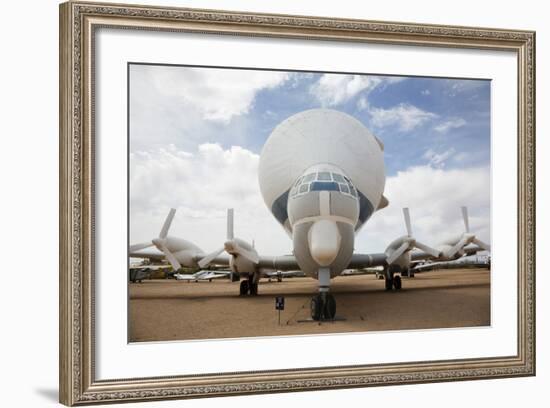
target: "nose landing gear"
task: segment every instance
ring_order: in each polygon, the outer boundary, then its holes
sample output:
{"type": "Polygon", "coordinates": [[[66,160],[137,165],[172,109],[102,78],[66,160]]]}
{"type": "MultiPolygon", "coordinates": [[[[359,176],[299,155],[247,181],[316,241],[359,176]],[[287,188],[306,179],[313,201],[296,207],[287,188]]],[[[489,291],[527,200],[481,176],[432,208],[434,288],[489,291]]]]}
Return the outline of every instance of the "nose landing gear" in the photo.
{"type": "Polygon", "coordinates": [[[336,315],[336,303],[334,297],[329,293],[330,283],[330,269],[326,268],[320,268],[318,273],[319,289],[319,294],[312,298],[310,304],[311,318],[315,321],[334,320],[336,315]]]}
{"type": "Polygon", "coordinates": [[[336,303],[334,297],[330,293],[326,292],[322,292],[316,296],[311,299],[311,318],[316,321],[330,320],[334,320],[336,313],[336,303]]]}

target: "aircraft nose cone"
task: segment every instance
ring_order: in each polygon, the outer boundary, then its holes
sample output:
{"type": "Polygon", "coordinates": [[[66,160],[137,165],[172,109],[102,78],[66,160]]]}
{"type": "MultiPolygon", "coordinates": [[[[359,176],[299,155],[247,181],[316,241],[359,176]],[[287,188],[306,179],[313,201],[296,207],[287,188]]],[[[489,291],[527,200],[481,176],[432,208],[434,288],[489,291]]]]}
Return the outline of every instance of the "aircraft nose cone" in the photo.
{"type": "Polygon", "coordinates": [[[310,229],[308,239],[310,253],[313,259],[321,266],[329,266],[336,258],[340,249],[341,237],[337,226],[335,222],[330,220],[319,220],[314,223],[310,229]]]}

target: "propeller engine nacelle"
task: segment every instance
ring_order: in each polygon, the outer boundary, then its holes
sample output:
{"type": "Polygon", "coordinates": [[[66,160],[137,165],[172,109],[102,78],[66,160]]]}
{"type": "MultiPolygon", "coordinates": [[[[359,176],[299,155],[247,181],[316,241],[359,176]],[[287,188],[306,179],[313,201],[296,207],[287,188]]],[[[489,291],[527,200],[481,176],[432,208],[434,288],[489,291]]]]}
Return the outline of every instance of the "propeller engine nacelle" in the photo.
{"type": "Polygon", "coordinates": [[[478,239],[475,234],[469,232],[470,231],[467,207],[463,206],[461,209],[465,228],[465,232],[457,237],[449,240],[438,246],[438,248],[446,259],[455,259],[465,255],[464,247],[472,243],[487,251],[491,250],[490,245],[478,239]]]}
{"type": "Polygon", "coordinates": [[[227,238],[223,247],[203,257],[198,263],[199,267],[203,268],[210,264],[217,257],[225,250],[230,255],[229,264],[231,271],[236,274],[245,274],[249,275],[257,272],[257,266],[259,262],[259,256],[253,245],[239,238],[234,237],[234,213],[233,209],[228,209],[227,214],[227,238]]]}
{"type": "Polygon", "coordinates": [[[390,266],[394,265],[398,266],[402,269],[408,269],[410,265],[411,259],[410,251],[415,248],[416,248],[434,257],[439,257],[441,253],[439,250],[429,247],[429,246],[417,241],[412,235],[412,229],[410,219],[409,208],[403,208],[403,212],[406,225],[407,233],[408,235],[398,238],[391,243],[387,248],[385,252],[387,256],[386,263],[390,266]]]}
{"type": "Polygon", "coordinates": [[[202,253],[202,250],[194,244],[188,241],[179,238],[171,237],[167,235],[174,217],[176,211],[173,207],[169,212],[158,237],[148,242],[132,245],[129,248],[130,252],[134,252],[153,246],[163,253],[166,259],[171,265],[176,272],[183,266],[188,267],[198,267],[195,258],[202,253]]]}
{"type": "Polygon", "coordinates": [[[240,274],[241,273],[251,273],[255,272],[257,263],[255,258],[250,256],[242,256],[244,250],[250,255],[257,255],[255,248],[247,242],[238,238],[234,238],[224,243],[224,250],[231,255],[230,260],[230,268],[232,272],[240,274]]]}
{"type": "Polygon", "coordinates": [[[410,264],[411,259],[410,252],[410,248],[414,248],[414,240],[407,236],[403,236],[396,239],[389,244],[385,251],[387,257],[387,261],[388,265],[396,265],[403,269],[408,268],[410,264]],[[399,251],[402,247],[406,249],[403,251],[399,251]]]}

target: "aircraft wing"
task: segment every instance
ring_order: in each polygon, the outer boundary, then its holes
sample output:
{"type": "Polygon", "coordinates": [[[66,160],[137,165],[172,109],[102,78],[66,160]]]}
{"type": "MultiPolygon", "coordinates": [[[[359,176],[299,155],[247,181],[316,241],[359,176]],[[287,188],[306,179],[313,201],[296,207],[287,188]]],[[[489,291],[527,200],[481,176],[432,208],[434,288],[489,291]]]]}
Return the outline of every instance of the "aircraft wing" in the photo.
{"type": "MultiPolygon", "coordinates": [[[[260,269],[263,269],[265,274],[269,271],[292,271],[301,270],[294,256],[290,255],[286,255],[284,256],[264,256],[260,257],[259,265],[260,269]]],[[[363,254],[356,253],[352,255],[352,258],[346,269],[359,269],[386,265],[387,254],[383,253],[363,254]]],[[[413,251],[411,254],[411,259],[412,261],[433,259],[431,260],[439,260],[428,253],[421,251],[413,251]]],[[[467,255],[471,255],[484,250],[482,247],[476,246],[468,246],[463,249],[467,255]]]]}
{"type": "Polygon", "coordinates": [[[168,264],[156,264],[152,265],[132,265],[128,268],[131,270],[148,270],[152,271],[162,269],[172,269],[172,266],[168,264]]]}
{"type": "Polygon", "coordinates": [[[360,269],[370,267],[382,266],[386,265],[386,260],[387,256],[383,253],[376,253],[374,254],[353,254],[351,260],[346,269],[360,269]]]}
{"type": "MultiPolygon", "coordinates": [[[[220,254],[214,258],[209,263],[209,265],[217,266],[221,266],[228,267],[230,264],[230,257],[224,254],[220,254]]],[[[193,257],[193,260],[198,263],[200,261],[204,258],[208,256],[207,254],[201,254],[203,255],[198,255],[193,257]]]]}
{"type": "Polygon", "coordinates": [[[416,250],[411,252],[411,264],[415,261],[430,260],[436,260],[440,258],[437,258],[432,255],[422,251],[416,251],[416,250]]]}
{"type": "Polygon", "coordinates": [[[203,275],[201,275],[200,279],[207,280],[213,279],[228,278],[233,274],[229,271],[211,271],[203,275]]]}
{"type": "Polygon", "coordinates": [[[141,250],[137,251],[129,252],[129,257],[132,258],[139,258],[160,261],[165,259],[165,255],[160,251],[156,249],[148,249],[144,250],[141,250]]]}
{"type": "Polygon", "coordinates": [[[416,273],[425,271],[429,271],[435,269],[439,266],[446,264],[446,262],[432,262],[416,266],[411,269],[416,273]]]}
{"type": "Polygon", "coordinates": [[[303,277],[306,275],[300,270],[296,270],[278,271],[270,270],[266,272],[264,270],[264,275],[268,277],[269,278],[298,277],[303,277]]]}
{"type": "Polygon", "coordinates": [[[295,257],[291,255],[286,255],[282,256],[261,256],[259,260],[258,267],[262,270],[267,271],[269,270],[274,271],[293,271],[300,270],[300,267],[297,262],[295,257]]]}
{"type": "MultiPolygon", "coordinates": [[[[440,260],[449,261],[441,257],[437,258],[425,252],[421,251],[412,251],[411,254],[411,261],[426,260],[440,260]]],[[[484,251],[484,249],[476,245],[468,245],[461,250],[465,252],[465,256],[477,254],[475,253],[484,251]]]]}
{"type": "Polygon", "coordinates": [[[481,252],[486,250],[480,247],[481,246],[473,245],[469,245],[465,247],[464,246],[463,250],[466,254],[467,255],[473,255],[478,253],[476,252],[481,252]]]}
{"type": "Polygon", "coordinates": [[[177,279],[175,280],[192,281],[209,280],[222,278],[226,278],[230,277],[231,273],[230,271],[212,271],[204,270],[191,274],[176,274],[173,276],[177,279]]]}
{"type": "Polygon", "coordinates": [[[193,281],[194,281],[198,279],[194,274],[183,274],[177,273],[173,275],[176,280],[193,281]]]}
{"type": "MultiPolygon", "coordinates": [[[[284,255],[286,256],[268,257],[260,257],[259,266],[264,272],[264,274],[268,275],[269,271],[299,271],[300,267],[297,262],[294,256],[290,255],[284,255]]],[[[350,269],[359,269],[368,267],[383,266],[386,262],[386,254],[382,253],[376,254],[354,254],[347,268],[350,269]]]]}

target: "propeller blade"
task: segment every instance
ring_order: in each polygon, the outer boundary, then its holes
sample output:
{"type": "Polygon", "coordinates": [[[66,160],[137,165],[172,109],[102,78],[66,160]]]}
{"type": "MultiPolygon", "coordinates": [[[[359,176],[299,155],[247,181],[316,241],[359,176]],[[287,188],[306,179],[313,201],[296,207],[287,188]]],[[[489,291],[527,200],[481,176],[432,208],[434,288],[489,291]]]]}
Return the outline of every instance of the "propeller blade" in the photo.
{"type": "Polygon", "coordinates": [[[406,241],[402,243],[402,244],[398,249],[393,252],[387,257],[386,262],[389,264],[391,264],[397,259],[408,249],[409,249],[409,243],[410,242],[406,241]]]}
{"type": "Polygon", "coordinates": [[[491,246],[476,238],[471,242],[473,242],[480,247],[487,251],[491,251],[491,246]]]}
{"type": "Polygon", "coordinates": [[[235,209],[231,208],[227,210],[227,241],[230,241],[234,239],[234,210],[235,209]]]}
{"type": "Polygon", "coordinates": [[[407,208],[403,208],[403,212],[405,220],[406,225],[407,233],[408,236],[412,236],[411,220],[410,219],[409,209],[407,208]]]}
{"type": "Polygon", "coordinates": [[[207,255],[201,259],[198,263],[198,264],[200,268],[204,268],[209,265],[212,261],[224,251],[223,247],[207,255]]]}
{"type": "Polygon", "coordinates": [[[468,214],[468,210],[466,206],[463,206],[461,207],[463,219],[465,227],[465,231],[468,233],[470,232],[468,214]]]}
{"type": "Polygon", "coordinates": [[[238,255],[242,256],[251,262],[255,264],[259,264],[259,257],[255,250],[251,251],[246,249],[239,245],[238,240],[234,238],[234,209],[230,208],[227,212],[227,240],[224,245],[224,249],[232,255],[238,255]]]}
{"type": "Polygon", "coordinates": [[[170,252],[164,243],[160,244],[161,249],[164,254],[166,258],[170,263],[175,271],[181,269],[181,265],[174,255],[170,252]]]}
{"type": "Polygon", "coordinates": [[[445,257],[451,258],[455,256],[462,248],[468,244],[469,238],[470,237],[464,236],[455,244],[455,246],[450,249],[445,255],[447,256],[445,257]]]}
{"type": "Polygon", "coordinates": [[[130,253],[139,251],[140,250],[150,247],[154,245],[150,240],[149,242],[147,242],[131,245],[129,248],[130,253]]]}
{"type": "Polygon", "coordinates": [[[159,238],[163,239],[166,238],[176,211],[176,209],[172,208],[170,210],[161,230],[159,234],[159,238]]]}
{"type": "Polygon", "coordinates": [[[416,241],[415,246],[417,248],[431,255],[436,258],[438,258],[441,254],[441,252],[424,244],[420,242],[416,241]]]}

